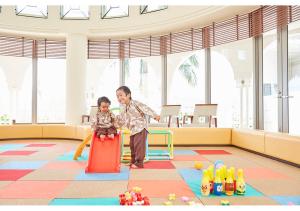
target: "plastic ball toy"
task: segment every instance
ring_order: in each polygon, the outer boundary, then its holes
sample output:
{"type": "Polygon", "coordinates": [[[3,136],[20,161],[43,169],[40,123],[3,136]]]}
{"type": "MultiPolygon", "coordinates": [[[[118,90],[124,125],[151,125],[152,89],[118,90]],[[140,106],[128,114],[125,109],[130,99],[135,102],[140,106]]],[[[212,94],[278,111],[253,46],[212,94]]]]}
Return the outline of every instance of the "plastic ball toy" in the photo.
{"type": "Polygon", "coordinates": [[[202,169],[203,167],[203,163],[199,161],[196,161],[194,164],[194,168],[198,170],[202,169]]]}

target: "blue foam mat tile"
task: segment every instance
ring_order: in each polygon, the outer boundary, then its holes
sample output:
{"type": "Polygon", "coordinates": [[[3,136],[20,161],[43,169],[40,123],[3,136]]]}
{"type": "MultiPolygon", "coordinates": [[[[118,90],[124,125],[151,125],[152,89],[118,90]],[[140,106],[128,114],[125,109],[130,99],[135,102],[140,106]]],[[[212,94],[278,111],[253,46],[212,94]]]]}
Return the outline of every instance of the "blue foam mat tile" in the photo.
{"type": "Polygon", "coordinates": [[[36,169],[40,168],[49,162],[47,161],[10,161],[0,165],[0,169],[36,169]]]}
{"type": "Polygon", "coordinates": [[[300,195],[296,196],[270,196],[273,200],[277,201],[279,204],[286,205],[300,205],[300,195]]]}
{"type": "Polygon", "coordinates": [[[3,144],[5,145],[0,145],[0,152],[11,150],[21,149],[22,148],[26,146],[26,144],[3,144]]]}
{"type": "MultiPolygon", "coordinates": [[[[71,151],[71,152],[66,153],[58,157],[57,160],[66,161],[73,161],[73,157],[75,153],[75,151],[71,151]]],[[[86,151],[83,151],[81,156],[80,157],[79,156],[77,160],[80,161],[87,161],[88,159],[89,154],[89,150],[84,150],[86,151]]]]}
{"type": "Polygon", "coordinates": [[[158,149],[154,150],[152,149],[148,151],[148,153],[155,154],[164,154],[169,152],[166,150],[160,150],[158,149]]]}
{"type": "Polygon", "coordinates": [[[179,173],[181,176],[185,181],[194,180],[198,180],[200,181],[202,177],[202,170],[199,170],[191,168],[181,168],[183,169],[178,169],[179,173]]]}
{"type": "MultiPolygon", "coordinates": [[[[185,168],[187,169],[180,169],[178,170],[181,176],[197,197],[222,197],[226,196],[225,194],[218,196],[213,194],[209,196],[202,196],[200,191],[202,176],[202,171],[194,169],[189,169],[185,168]]],[[[246,191],[245,195],[240,195],[234,194],[233,196],[241,197],[246,196],[246,197],[257,196],[263,196],[263,194],[248,184],[246,184],[246,191]]],[[[230,197],[232,196],[227,196],[230,197]]]]}
{"type": "Polygon", "coordinates": [[[116,196],[116,198],[77,198],[79,199],[71,198],[56,198],[51,201],[49,205],[99,205],[118,206],[119,204],[119,200],[116,196]]]}
{"type": "Polygon", "coordinates": [[[196,151],[190,150],[174,150],[174,155],[198,155],[198,153],[194,152],[196,151]]]}
{"type": "Polygon", "coordinates": [[[123,180],[128,180],[129,178],[129,168],[127,167],[122,167],[120,173],[85,173],[85,171],[84,170],[79,173],[75,178],[75,180],[90,181],[106,181],[123,180]]]}

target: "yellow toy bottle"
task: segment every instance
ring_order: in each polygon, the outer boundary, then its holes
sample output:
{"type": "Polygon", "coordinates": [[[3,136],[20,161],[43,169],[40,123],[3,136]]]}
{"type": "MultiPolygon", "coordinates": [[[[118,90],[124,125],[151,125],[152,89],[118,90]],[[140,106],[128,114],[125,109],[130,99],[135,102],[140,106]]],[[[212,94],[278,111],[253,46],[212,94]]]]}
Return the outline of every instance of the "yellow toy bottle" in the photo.
{"type": "Polygon", "coordinates": [[[243,170],[242,169],[238,169],[238,176],[236,184],[236,193],[239,195],[244,195],[246,191],[246,187],[243,174],[243,170]]]}
{"type": "Polygon", "coordinates": [[[234,183],[232,178],[230,169],[228,169],[227,172],[227,176],[225,184],[225,194],[229,196],[232,196],[234,193],[234,183]]]}
{"type": "Polygon", "coordinates": [[[226,181],[227,175],[227,166],[225,165],[224,164],[223,169],[224,178],[226,181]]]}
{"type": "Polygon", "coordinates": [[[225,193],[225,189],[226,177],[226,165],[224,165],[223,167],[222,165],[221,173],[222,179],[221,177],[222,181],[223,193],[225,193]]]}
{"type": "Polygon", "coordinates": [[[230,167],[231,174],[234,184],[234,194],[236,191],[236,183],[235,172],[235,168],[234,167],[230,167]]]}
{"type": "Polygon", "coordinates": [[[203,170],[203,174],[201,188],[201,194],[204,196],[209,196],[210,192],[210,186],[208,172],[207,170],[203,170]]]}
{"type": "Polygon", "coordinates": [[[208,168],[209,181],[210,185],[210,192],[212,195],[213,191],[214,186],[213,188],[214,178],[214,166],[212,165],[211,164],[208,168]]]}

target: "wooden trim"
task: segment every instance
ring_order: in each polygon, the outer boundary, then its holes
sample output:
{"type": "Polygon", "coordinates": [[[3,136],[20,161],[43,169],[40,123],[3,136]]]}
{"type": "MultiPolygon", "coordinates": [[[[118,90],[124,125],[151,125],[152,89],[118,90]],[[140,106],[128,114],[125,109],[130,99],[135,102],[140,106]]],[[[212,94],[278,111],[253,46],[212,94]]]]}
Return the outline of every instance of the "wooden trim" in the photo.
{"type": "Polygon", "coordinates": [[[211,106],[209,105],[213,106],[217,106],[219,104],[195,104],[195,106],[211,106]]]}
{"type": "Polygon", "coordinates": [[[171,106],[182,106],[180,105],[162,105],[166,107],[171,106]]]}
{"type": "Polygon", "coordinates": [[[246,151],[250,152],[254,154],[260,155],[260,156],[268,158],[274,160],[290,165],[295,167],[300,168],[300,164],[298,164],[288,161],[278,158],[268,155],[258,152],[251,150],[241,147],[233,145],[232,146],[243,150],[246,151]]]}

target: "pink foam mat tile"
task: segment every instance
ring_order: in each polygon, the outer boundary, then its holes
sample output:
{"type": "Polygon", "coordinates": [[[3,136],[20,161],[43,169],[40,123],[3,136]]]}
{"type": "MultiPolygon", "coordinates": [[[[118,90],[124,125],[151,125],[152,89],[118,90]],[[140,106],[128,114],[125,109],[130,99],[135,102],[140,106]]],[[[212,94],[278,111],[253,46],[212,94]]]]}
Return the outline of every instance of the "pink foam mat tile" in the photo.
{"type": "Polygon", "coordinates": [[[10,150],[12,151],[7,151],[0,153],[0,156],[17,156],[15,155],[20,156],[27,156],[32,154],[38,151],[14,151],[10,150]]]}
{"type": "Polygon", "coordinates": [[[43,199],[54,198],[60,194],[67,186],[69,183],[69,181],[17,181],[7,186],[0,190],[0,198],[4,199],[6,198],[10,199],[11,198],[22,198],[26,199],[31,198],[43,199]]]}
{"type": "Polygon", "coordinates": [[[244,170],[244,174],[246,178],[251,179],[288,179],[290,178],[286,175],[282,173],[276,172],[270,169],[266,168],[245,168],[244,170]]]}
{"type": "Polygon", "coordinates": [[[19,179],[32,172],[33,172],[33,170],[25,169],[0,169],[0,181],[15,181],[19,179]]]}
{"type": "Polygon", "coordinates": [[[31,143],[33,144],[29,144],[24,147],[51,147],[56,145],[57,144],[52,144],[38,143],[31,143]]]}
{"type": "MultiPolygon", "coordinates": [[[[172,163],[171,161],[149,161],[144,163],[144,169],[175,169],[175,167],[172,163]]],[[[138,169],[131,169],[134,170],[140,170],[138,169]]]]}

